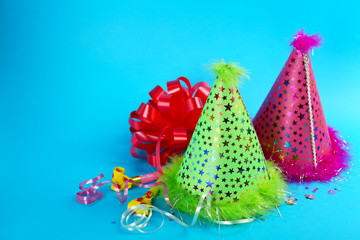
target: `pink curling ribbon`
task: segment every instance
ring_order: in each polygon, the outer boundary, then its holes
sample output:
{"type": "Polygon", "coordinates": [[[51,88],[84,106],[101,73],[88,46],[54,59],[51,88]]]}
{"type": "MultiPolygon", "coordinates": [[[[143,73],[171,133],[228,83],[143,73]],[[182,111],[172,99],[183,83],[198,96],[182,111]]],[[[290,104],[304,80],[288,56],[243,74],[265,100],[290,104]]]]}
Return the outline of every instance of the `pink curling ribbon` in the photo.
{"type": "Polygon", "coordinates": [[[105,176],[101,173],[98,177],[88,180],[84,181],[79,184],[79,188],[81,191],[76,194],[76,201],[77,201],[83,204],[90,204],[96,201],[101,199],[104,194],[97,190],[102,186],[108,183],[113,183],[116,193],[121,203],[126,201],[128,196],[129,182],[139,187],[144,188],[149,188],[158,186],[163,185],[165,201],[171,209],[172,207],[168,196],[168,192],[166,184],[161,181],[150,184],[142,184],[129,179],[125,181],[124,190],[124,196],[122,196],[119,188],[117,184],[111,181],[105,181],[98,183],[99,180],[105,176]],[[92,183],[89,188],[84,187],[84,185],[92,183]]]}
{"type": "Polygon", "coordinates": [[[211,88],[206,82],[200,82],[192,86],[187,78],[180,77],[174,81],[167,82],[168,93],[158,85],[149,93],[151,98],[146,104],[142,103],[137,111],[131,112],[129,120],[130,130],[133,135],[131,139],[132,145],[130,152],[135,158],[146,158],[149,164],[156,167],[161,174],[161,166],[165,164],[169,160],[169,156],[179,153],[186,149],[190,140],[211,88]],[[137,153],[141,151],[146,152],[145,156],[137,153]],[[182,86],[180,81],[185,83],[186,87],[182,86]]]}
{"type": "Polygon", "coordinates": [[[146,183],[151,182],[155,180],[159,179],[159,174],[158,172],[154,172],[152,173],[146,174],[139,176],[141,179],[141,183],[146,183]]]}

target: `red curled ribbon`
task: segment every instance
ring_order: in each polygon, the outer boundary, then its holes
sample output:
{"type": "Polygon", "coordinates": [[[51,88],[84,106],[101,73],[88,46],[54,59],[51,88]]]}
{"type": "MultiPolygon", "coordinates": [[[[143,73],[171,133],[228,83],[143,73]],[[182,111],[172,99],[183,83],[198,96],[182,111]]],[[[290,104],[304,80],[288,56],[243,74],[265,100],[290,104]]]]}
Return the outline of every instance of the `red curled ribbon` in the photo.
{"type": "Polygon", "coordinates": [[[167,92],[158,86],[149,92],[151,98],[147,104],[142,103],[137,111],[131,112],[129,120],[130,130],[133,135],[131,139],[132,144],[131,151],[132,156],[139,158],[147,158],[148,163],[153,166],[156,166],[159,172],[162,173],[161,168],[169,159],[169,156],[182,152],[188,145],[209,93],[211,89],[207,82],[199,82],[192,87],[188,79],[184,77],[180,77],[174,81],[167,82],[167,92]],[[146,156],[140,156],[136,150],[146,151],[146,156]],[[185,83],[186,87],[181,85],[180,81],[185,83]]]}

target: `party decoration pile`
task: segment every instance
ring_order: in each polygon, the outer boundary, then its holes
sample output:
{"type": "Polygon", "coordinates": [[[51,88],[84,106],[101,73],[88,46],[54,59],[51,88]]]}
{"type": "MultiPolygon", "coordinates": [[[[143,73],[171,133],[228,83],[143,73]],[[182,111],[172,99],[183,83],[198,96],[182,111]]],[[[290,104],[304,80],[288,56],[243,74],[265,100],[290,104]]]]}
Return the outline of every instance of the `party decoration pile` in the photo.
{"type": "Polygon", "coordinates": [[[222,61],[212,65],[216,79],[205,105],[189,145],[184,155],[180,155],[173,157],[171,162],[165,166],[161,180],[167,185],[169,201],[176,204],[174,207],[185,213],[222,224],[234,224],[252,221],[255,216],[265,214],[280,205],[285,197],[286,185],[280,173],[276,168],[275,164],[266,161],[250,118],[237,86],[239,79],[245,75],[245,70],[232,63],[226,63],[222,61]],[[206,197],[206,203],[200,204],[206,197]]]}
{"type": "Polygon", "coordinates": [[[347,142],[341,139],[336,131],[327,125],[311,63],[309,53],[314,47],[319,47],[321,39],[318,34],[310,36],[306,34],[301,30],[295,35],[295,39],[291,43],[293,50],[283,68],[255,117],[253,122],[266,158],[275,161],[283,170],[290,180],[299,181],[309,181],[314,180],[327,181],[339,174],[341,170],[345,168],[349,159],[348,146],[347,142]]]}
{"type": "Polygon", "coordinates": [[[161,86],[156,86],[149,94],[151,98],[147,104],[142,103],[137,111],[132,111],[129,120],[130,126],[130,130],[133,135],[131,139],[132,144],[131,155],[137,158],[146,158],[149,164],[157,167],[159,172],[161,172],[161,165],[164,165],[173,154],[181,153],[188,145],[193,132],[202,110],[204,104],[210,91],[209,85],[205,82],[200,82],[192,86],[188,79],[184,77],[180,77],[174,81],[167,82],[168,93],[161,86]],[[182,86],[180,81],[185,83],[186,87],[182,86]]]}
{"type": "MultiPolygon", "coordinates": [[[[149,164],[157,167],[158,172],[132,177],[125,176],[125,169],[118,167],[114,169],[112,181],[99,182],[103,175],[80,183],[76,201],[85,204],[89,204],[102,198],[102,193],[97,190],[106,183],[111,183],[111,189],[115,191],[121,203],[127,200],[129,190],[133,185],[150,189],[146,194],[129,202],[128,208],[123,214],[120,222],[127,230],[143,232],[154,212],[159,212],[186,227],[193,226],[200,219],[223,225],[230,225],[252,222],[257,216],[267,214],[285,202],[289,205],[296,204],[297,198],[288,195],[287,188],[282,173],[290,180],[301,181],[315,180],[328,181],[346,167],[349,159],[348,145],[335,130],[327,125],[314,76],[309,54],[312,49],[320,46],[320,38],[317,34],[310,36],[299,30],[291,44],[293,50],[252,123],[237,85],[246,77],[246,71],[234,63],[216,62],[211,67],[216,78],[212,89],[206,82],[200,82],[192,86],[186,78],[182,77],[167,83],[167,92],[157,85],[149,94],[151,98],[147,104],[142,103],[137,111],[131,112],[129,121],[132,138],[131,154],[137,158],[146,158],[149,164]],[[152,200],[160,189],[171,213],[152,205],[152,200]],[[175,209],[194,217],[189,225],[172,213],[175,209]],[[181,86],[182,81],[187,86],[181,86]]],[[[305,195],[309,199],[314,199],[315,195],[305,195]]],[[[337,193],[332,190],[328,194],[337,193]]],[[[162,227],[164,220],[157,230],[162,227]]]]}
{"type": "MultiPolygon", "coordinates": [[[[152,187],[144,196],[131,201],[121,218],[121,223],[127,230],[143,232],[155,210],[186,227],[193,226],[199,218],[219,224],[230,225],[252,222],[257,215],[264,215],[283,203],[286,195],[286,185],[279,170],[274,163],[266,162],[253,126],[243,101],[236,85],[240,78],[245,75],[245,70],[231,62],[227,64],[222,61],[213,65],[213,69],[216,79],[202,112],[189,145],[185,153],[172,157],[170,162],[165,166],[160,178],[156,183],[148,185],[134,181],[138,178],[128,178],[122,168],[114,169],[113,185],[121,202],[125,201],[130,183],[143,187],[152,187]],[[189,225],[173,214],[151,205],[152,199],[162,184],[165,201],[172,210],[177,209],[194,217],[189,225]],[[124,199],[118,190],[124,187],[124,199]]],[[[140,179],[148,179],[148,177],[140,177],[140,179]]],[[[157,230],[162,227],[163,222],[157,230]]]]}

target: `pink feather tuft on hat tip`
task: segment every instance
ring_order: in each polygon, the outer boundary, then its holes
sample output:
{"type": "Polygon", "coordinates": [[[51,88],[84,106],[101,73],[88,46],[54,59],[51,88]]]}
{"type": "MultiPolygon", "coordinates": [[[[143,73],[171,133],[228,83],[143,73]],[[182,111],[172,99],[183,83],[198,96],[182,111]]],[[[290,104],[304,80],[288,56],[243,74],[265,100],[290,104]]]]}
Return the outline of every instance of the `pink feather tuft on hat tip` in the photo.
{"type": "Polygon", "coordinates": [[[294,36],[295,39],[292,41],[290,45],[294,47],[297,50],[301,51],[306,52],[310,50],[314,47],[320,47],[321,45],[322,38],[319,35],[319,33],[312,35],[305,34],[303,28],[302,30],[299,30],[294,36]]]}

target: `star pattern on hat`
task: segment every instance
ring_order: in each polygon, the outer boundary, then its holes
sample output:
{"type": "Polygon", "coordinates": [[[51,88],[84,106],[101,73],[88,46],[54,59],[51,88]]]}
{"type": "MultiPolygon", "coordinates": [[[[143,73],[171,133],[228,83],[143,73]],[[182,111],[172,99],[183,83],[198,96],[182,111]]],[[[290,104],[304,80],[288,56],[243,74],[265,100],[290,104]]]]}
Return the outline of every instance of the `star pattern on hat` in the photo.
{"type": "Polygon", "coordinates": [[[222,81],[217,79],[210,93],[189,145],[183,159],[178,175],[178,182],[191,193],[198,195],[205,193],[211,194],[214,201],[224,201],[229,202],[238,201],[243,195],[259,186],[268,178],[268,173],[265,160],[256,133],[237,87],[229,87],[222,81]]]}
{"type": "MultiPolygon", "coordinates": [[[[264,101],[253,122],[265,155],[280,163],[285,162],[294,161],[294,165],[301,169],[313,167],[310,118],[306,73],[304,61],[302,55],[294,50],[290,56],[275,82],[272,88],[264,101]]],[[[331,142],[315,80],[310,61],[309,65],[311,98],[314,129],[314,134],[317,158],[320,159],[324,154],[328,154],[331,147],[331,142]]]]}

